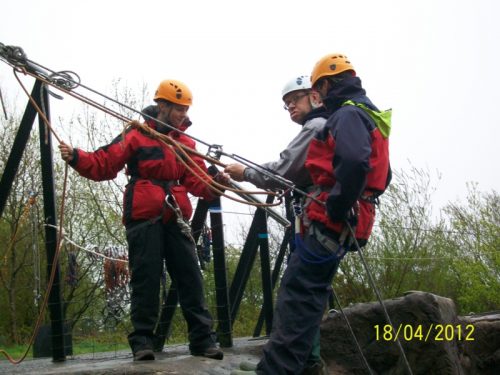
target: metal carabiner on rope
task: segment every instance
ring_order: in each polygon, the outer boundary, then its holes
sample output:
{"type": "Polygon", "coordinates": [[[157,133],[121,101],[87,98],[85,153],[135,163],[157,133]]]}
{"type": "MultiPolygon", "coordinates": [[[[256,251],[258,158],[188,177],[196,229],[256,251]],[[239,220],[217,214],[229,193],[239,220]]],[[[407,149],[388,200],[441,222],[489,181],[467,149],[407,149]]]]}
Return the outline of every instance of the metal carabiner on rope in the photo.
{"type": "Polygon", "coordinates": [[[195,241],[192,235],[192,231],[190,225],[185,221],[181,211],[180,207],[177,202],[177,201],[172,193],[167,193],[165,197],[165,203],[174,213],[176,217],[176,221],[181,230],[181,233],[185,235],[189,240],[195,243],[195,241]],[[169,200],[170,198],[172,201],[171,203],[169,200]]]}
{"type": "Polygon", "coordinates": [[[223,152],[222,145],[214,144],[213,144],[208,147],[207,156],[208,156],[217,160],[220,160],[220,156],[221,157],[223,152]]]}

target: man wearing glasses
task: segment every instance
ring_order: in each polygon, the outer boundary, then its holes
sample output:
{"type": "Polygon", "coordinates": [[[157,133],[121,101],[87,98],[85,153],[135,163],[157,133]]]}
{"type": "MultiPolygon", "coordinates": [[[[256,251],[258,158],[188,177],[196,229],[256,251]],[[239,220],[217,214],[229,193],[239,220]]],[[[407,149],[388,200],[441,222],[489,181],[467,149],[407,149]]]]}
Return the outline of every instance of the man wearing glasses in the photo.
{"type": "MultiPolygon", "coordinates": [[[[314,135],[315,131],[322,128],[328,116],[321,102],[319,94],[311,90],[310,76],[298,76],[287,82],[282,91],[282,97],[284,104],[284,109],[288,111],[291,119],[302,127],[297,135],[281,153],[278,160],[265,163],[260,167],[291,181],[298,187],[304,188],[311,185],[311,180],[304,164],[308,146],[314,135]]],[[[257,170],[234,162],[224,169],[234,181],[248,181],[262,189],[285,188],[278,181],[261,173],[257,170]]]]}
{"type": "MultiPolygon", "coordinates": [[[[313,184],[308,171],[304,165],[308,147],[316,131],[323,128],[328,114],[323,106],[318,93],[311,90],[310,76],[298,76],[287,82],[282,91],[282,97],[284,104],[284,109],[288,111],[292,121],[302,126],[301,130],[289,144],[285,150],[281,152],[278,160],[262,164],[262,167],[293,182],[299,188],[306,190],[313,184]]],[[[229,164],[224,171],[237,181],[248,181],[261,188],[284,188],[278,182],[254,169],[238,164],[229,164]]],[[[320,347],[319,324],[311,351],[302,374],[326,374],[326,367],[320,356],[320,347]]],[[[257,365],[248,362],[244,362],[239,365],[242,370],[252,371],[256,369],[257,365]]],[[[247,375],[248,372],[241,372],[247,375]]]]}
{"type": "Polygon", "coordinates": [[[302,241],[297,241],[296,249],[291,255],[280,285],[271,335],[263,350],[263,357],[253,371],[233,371],[234,375],[264,374],[268,375],[297,374],[307,373],[306,363],[325,310],[333,278],[342,259],[348,250],[356,250],[368,242],[375,219],[375,210],[378,198],[385,190],[391,178],[389,155],[390,111],[380,112],[366,95],[360,80],[348,58],[342,54],[335,53],[324,56],[316,64],[311,75],[312,88],[321,98],[330,115],[321,130],[315,133],[309,144],[305,165],[312,181],[313,188],[308,197],[301,220],[302,241]]]}

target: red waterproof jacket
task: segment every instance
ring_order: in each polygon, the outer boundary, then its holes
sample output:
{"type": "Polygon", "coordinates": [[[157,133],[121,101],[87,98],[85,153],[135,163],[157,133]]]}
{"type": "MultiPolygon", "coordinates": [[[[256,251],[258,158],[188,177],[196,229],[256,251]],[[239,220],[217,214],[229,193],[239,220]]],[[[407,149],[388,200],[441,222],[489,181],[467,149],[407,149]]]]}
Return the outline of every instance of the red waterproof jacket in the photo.
{"type": "Polygon", "coordinates": [[[309,220],[319,222],[338,235],[344,230],[344,221],[353,206],[358,210],[356,233],[356,237],[363,246],[370,236],[375,218],[375,209],[374,198],[384,192],[390,180],[389,150],[388,131],[383,135],[379,126],[370,116],[366,109],[379,112],[366,96],[358,77],[352,77],[343,81],[335,88],[336,92],[328,93],[336,100],[329,109],[333,110],[322,131],[318,132],[311,142],[305,164],[310,173],[316,190],[313,194],[326,205],[313,201],[306,207],[306,213],[309,220]],[[359,108],[355,103],[362,103],[365,109],[359,108]],[[351,105],[345,105],[346,101],[350,101],[351,105]]]}
{"type": "MultiPolygon", "coordinates": [[[[100,148],[93,152],[87,152],[74,148],[74,158],[70,164],[80,175],[96,181],[109,180],[115,178],[118,172],[126,165],[126,174],[130,176],[130,180],[125,189],[124,198],[123,222],[125,225],[135,220],[142,220],[153,219],[163,215],[164,223],[173,217],[173,212],[165,206],[166,189],[169,189],[176,199],[184,218],[189,219],[192,213],[192,208],[187,193],[209,200],[216,198],[211,190],[182,164],[177,159],[173,151],[163,143],[150,137],[136,128],[131,128],[124,134],[118,136],[110,144],[100,148]]],[[[195,150],[195,142],[186,135],[177,131],[163,131],[175,140],[195,150]]],[[[207,169],[204,160],[198,156],[190,155],[205,172],[207,169]]],[[[146,120],[147,125],[157,130],[157,123],[153,120],[146,120]]],[[[179,130],[183,131],[191,124],[188,119],[179,130]]],[[[159,125],[162,129],[166,127],[159,125]]]]}

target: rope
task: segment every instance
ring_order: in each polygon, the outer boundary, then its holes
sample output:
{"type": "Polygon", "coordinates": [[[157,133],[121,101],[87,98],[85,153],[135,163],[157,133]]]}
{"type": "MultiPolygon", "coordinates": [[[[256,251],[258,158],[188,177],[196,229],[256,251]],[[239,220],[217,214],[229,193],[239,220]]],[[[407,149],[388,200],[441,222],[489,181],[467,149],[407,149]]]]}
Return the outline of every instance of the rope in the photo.
{"type": "MultiPolygon", "coordinates": [[[[28,59],[21,48],[5,46],[1,45],[0,51],[0,55],[6,63],[23,72],[76,98],[90,105],[129,124],[130,119],[80,94],[75,94],[70,90],[80,86],[91,92],[117,104],[134,112],[142,115],[146,118],[153,119],[150,115],[143,113],[116,100],[100,93],[80,83],[79,78],[75,73],[66,71],[62,72],[55,72],[39,64],[28,59]],[[78,77],[78,82],[71,78],[70,73],[78,77]]],[[[222,152],[219,147],[218,154],[229,157],[244,164],[277,181],[289,189],[293,190],[307,197],[307,193],[295,187],[293,183],[268,171],[257,164],[235,154],[230,154],[222,152]]],[[[217,145],[212,145],[182,131],[168,124],[158,121],[167,127],[183,134],[200,143],[212,148],[217,145]]],[[[221,166],[226,166],[215,159],[197,154],[213,164],[221,166]]],[[[227,195],[223,195],[228,198],[244,204],[248,204],[248,202],[231,198],[227,195]]],[[[197,152],[183,145],[181,147],[187,148],[190,153],[197,152]]],[[[279,203],[273,204],[278,206],[279,203]]]]}
{"type": "MultiPolygon", "coordinates": [[[[61,139],[58,136],[52,127],[49,120],[47,118],[44,113],[22,83],[17,74],[18,70],[14,69],[14,74],[17,80],[21,87],[28,97],[29,100],[36,110],[38,114],[43,120],[45,124],[50,131],[54,136],[59,143],[62,143],[61,139]]],[[[18,68],[21,72],[25,72],[24,68],[18,68]]]]}
{"type": "MultiPolygon", "coordinates": [[[[16,360],[12,357],[4,350],[0,348],[0,354],[4,355],[11,364],[20,364],[26,357],[37,335],[48,304],[49,297],[54,281],[60,253],[61,253],[62,237],[58,235],[57,239],[56,248],[52,265],[51,272],[47,288],[34,329],[25,352],[20,358],[16,360]]],[[[68,168],[67,163],[65,169],[60,213],[59,218],[59,234],[63,226],[64,210],[66,192],[67,186],[68,168]]]]}
{"type": "MultiPolygon", "coordinates": [[[[26,69],[28,62],[33,70],[33,65],[41,66],[27,59],[20,47],[14,51],[6,50],[9,48],[0,43],[0,56],[5,57],[5,51],[10,53],[8,62],[14,65],[14,75],[27,95],[30,101],[60,144],[62,142],[53,129],[45,115],[25,88],[17,75],[18,71],[28,74],[54,87],[127,123],[132,126],[140,127],[144,131],[153,135],[172,150],[179,161],[213,191],[230,199],[246,204],[251,202],[240,200],[225,194],[223,190],[239,192],[245,191],[230,188],[215,181],[187,154],[189,153],[197,155],[213,164],[225,167],[219,160],[203,155],[185,145],[181,145],[170,137],[161,135],[148,127],[137,122],[132,121],[124,116],[79,94],[74,94],[71,90],[79,85],[128,109],[147,117],[152,117],[136,110],[73,81],[69,75],[65,74],[52,72],[52,77],[60,77],[51,81],[44,78],[39,70],[35,69],[38,74],[34,74],[26,69]],[[198,170],[199,174],[181,157],[183,156],[198,170]],[[67,86],[67,82],[73,83],[67,86]]],[[[53,266],[47,290],[35,328],[27,349],[21,359],[14,361],[6,351],[0,349],[0,353],[4,354],[11,363],[18,364],[24,360],[33,342],[48,302],[48,297],[54,281],[56,267],[53,266]]],[[[227,154],[219,151],[220,155],[228,156],[247,165],[251,163],[266,174],[288,187],[307,197],[307,193],[296,188],[290,182],[275,175],[248,160],[233,154],[227,154]]],[[[62,232],[64,205],[64,200],[66,191],[68,166],[66,163],[61,209],[60,223],[56,251],[53,264],[57,264],[63,239],[62,232]]],[[[368,274],[370,282],[382,307],[388,323],[393,326],[381,297],[362,254],[359,244],[355,241],[356,245],[364,266],[368,274]]],[[[398,337],[397,343],[408,371],[412,375],[412,371],[398,337]]],[[[188,134],[185,135],[200,143],[212,146],[188,134]]],[[[168,124],[164,125],[180,133],[184,133],[168,124]]],[[[354,239],[354,233],[350,224],[346,223],[354,239]]],[[[268,205],[263,203],[251,203],[259,207],[268,205]]],[[[267,192],[257,192],[261,194],[278,194],[267,192]]],[[[255,192],[244,192],[248,194],[255,194],[255,192]]],[[[280,201],[272,205],[280,205],[280,201]]],[[[324,202],[317,201],[324,205],[324,202]]]]}
{"type": "MultiPolygon", "coordinates": [[[[102,258],[105,260],[115,261],[119,262],[128,263],[128,260],[117,258],[110,257],[103,254],[87,248],[82,247],[84,246],[79,245],[70,239],[66,237],[63,230],[62,232],[58,232],[61,237],[63,238],[65,242],[74,246],[79,249],[94,255],[102,258]]],[[[58,227],[49,224],[45,224],[45,226],[56,228],[59,231],[58,227]]]]}
{"type": "Polygon", "coordinates": [[[362,358],[364,364],[369,374],[372,375],[374,374],[369,364],[357,339],[353,329],[341,305],[338,297],[335,291],[332,286],[332,293],[334,298],[345,321],[352,336],[359,353],[362,358]]]}
{"type": "MultiPolygon", "coordinates": [[[[203,183],[218,195],[223,196],[239,203],[260,207],[272,207],[282,204],[282,195],[269,191],[250,191],[234,189],[225,185],[220,184],[213,180],[188,154],[189,153],[199,156],[213,164],[226,168],[226,165],[218,160],[202,154],[195,150],[187,146],[176,141],[167,135],[158,132],[146,125],[140,123],[136,120],[132,120],[116,112],[110,110],[106,107],[80,95],[75,95],[70,90],[66,89],[67,85],[63,87],[55,86],[55,87],[80,100],[129,124],[126,126],[138,127],[147,134],[167,145],[174,153],[178,161],[182,164],[195,176],[203,183]],[[263,194],[277,196],[278,198],[277,202],[271,204],[250,202],[233,197],[224,193],[223,190],[228,190],[236,193],[251,194],[263,194]],[[197,174],[175,150],[176,149],[198,170],[197,174]]],[[[54,135],[58,142],[63,143],[53,129],[49,121],[35,101],[22,83],[17,74],[18,71],[33,76],[48,85],[54,85],[54,83],[45,79],[35,76],[24,68],[14,68],[14,74],[21,87],[38,113],[43,119],[46,125],[54,135]]],[[[178,132],[186,134],[180,131],[178,132]]]]}
{"type": "MultiPolygon", "coordinates": [[[[350,224],[346,219],[345,223],[349,230],[352,237],[357,250],[367,274],[371,286],[374,291],[381,306],[385,317],[388,323],[392,328],[395,333],[394,327],[380,293],[376,285],[369,269],[368,265],[365,260],[362,250],[355,236],[355,233],[350,224]]],[[[408,374],[413,375],[412,370],[409,363],[404,350],[400,341],[399,337],[396,337],[396,341],[398,349],[402,357],[406,368],[408,372],[408,374]]]]}

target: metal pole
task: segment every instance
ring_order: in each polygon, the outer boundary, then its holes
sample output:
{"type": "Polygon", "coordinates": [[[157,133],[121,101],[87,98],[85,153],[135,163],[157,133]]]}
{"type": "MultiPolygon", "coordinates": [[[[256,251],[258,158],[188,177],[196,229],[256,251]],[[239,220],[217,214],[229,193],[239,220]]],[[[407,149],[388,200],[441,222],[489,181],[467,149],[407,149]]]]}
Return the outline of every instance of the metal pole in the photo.
{"type": "MultiPolygon", "coordinates": [[[[284,237],[281,244],[277,259],[276,259],[274,268],[272,273],[271,280],[272,289],[274,290],[278,280],[281,269],[285,256],[287,247],[288,247],[291,235],[291,227],[287,227],[285,231],[284,237]]],[[[253,337],[259,337],[264,323],[264,309],[261,309],[258,320],[256,326],[254,330],[253,337]]]]}
{"type": "MultiPolygon", "coordinates": [[[[26,145],[29,139],[33,124],[37,113],[33,105],[29,100],[26,108],[17,133],[8,159],[5,166],[0,182],[0,217],[2,216],[9,193],[18,170],[19,164],[23,155],[26,145]]],[[[40,97],[40,92],[41,82],[37,80],[34,85],[31,95],[34,97],[40,97]]]]}
{"type": "Polygon", "coordinates": [[[232,334],[232,327],[230,315],[230,310],[227,278],[223,229],[223,224],[220,198],[216,198],[214,201],[210,202],[210,218],[212,234],[212,244],[214,273],[216,293],[217,311],[217,315],[219,323],[217,328],[218,338],[221,347],[233,347],[232,334]]]}
{"type": "MultiPolygon", "coordinates": [[[[258,229],[257,212],[251,224],[249,232],[247,237],[231,284],[229,298],[230,296],[231,316],[231,322],[234,323],[238,311],[241,303],[242,296],[248,280],[250,272],[255,260],[258,243],[257,231],[258,229]]],[[[263,214],[262,210],[259,211],[263,214]]]]}
{"type": "MultiPolygon", "coordinates": [[[[263,301],[263,308],[266,324],[266,335],[270,335],[272,326],[273,312],[273,307],[272,282],[270,266],[269,237],[267,222],[267,216],[265,212],[260,209],[257,210],[263,212],[255,215],[259,218],[259,233],[258,233],[260,249],[261,275],[262,279],[263,301]]],[[[274,197],[269,195],[265,203],[272,203],[274,197]]]]}
{"type": "MultiPolygon", "coordinates": [[[[63,315],[62,302],[60,283],[60,274],[59,263],[54,261],[57,248],[57,229],[54,176],[53,168],[52,147],[52,142],[51,133],[47,131],[46,126],[42,118],[39,117],[39,125],[42,177],[44,208],[45,226],[47,261],[47,274],[49,278],[54,267],[55,269],[55,275],[52,287],[49,296],[48,305],[50,313],[52,333],[52,346],[53,362],[65,361],[65,352],[63,323],[64,319],[63,315]]],[[[45,115],[50,121],[50,114],[47,90],[41,89],[38,94],[34,92],[33,96],[40,107],[45,108],[45,115]]]]}

